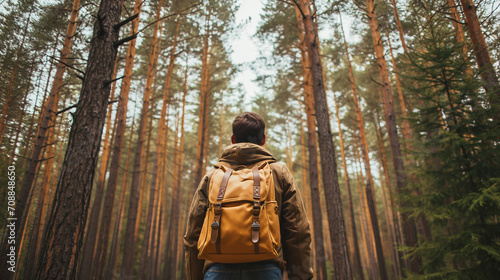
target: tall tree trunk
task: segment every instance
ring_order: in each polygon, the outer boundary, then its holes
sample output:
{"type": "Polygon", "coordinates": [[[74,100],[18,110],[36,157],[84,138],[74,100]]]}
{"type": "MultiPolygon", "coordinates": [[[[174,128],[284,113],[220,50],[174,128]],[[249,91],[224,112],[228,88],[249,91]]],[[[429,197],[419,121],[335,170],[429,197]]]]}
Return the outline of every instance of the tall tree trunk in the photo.
{"type": "Polygon", "coordinates": [[[172,207],[170,218],[172,219],[172,237],[173,241],[172,255],[171,259],[172,265],[170,279],[177,279],[178,259],[178,237],[179,221],[180,193],[180,189],[179,180],[180,172],[178,172],[179,156],[178,142],[179,140],[178,133],[179,135],[179,120],[177,117],[176,132],[174,139],[174,168],[171,205],[172,207]]]}
{"type": "Polygon", "coordinates": [[[206,116],[204,120],[204,131],[203,152],[204,157],[202,167],[202,171],[205,172],[208,163],[209,139],[209,134],[210,130],[209,123],[210,113],[209,108],[211,92],[211,87],[210,83],[211,81],[211,70],[213,55],[214,43],[210,47],[208,54],[209,56],[207,68],[206,73],[206,87],[207,91],[205,96],[204,109],[206,116]]]}
{"type": "MultiPolygon", "coordinates": [[[[97,232],[97,225],[89,227],[89,248],[82,263],[82,279],[88,279],[93,275],[99,274],[99,262],[95,261],[101,261],[101,256],[102,252],[105,248],[96,247],[97,249],[94,255],[94,247],[98,243],[103,244],[99,238],[104,234],[108,234],[109,229],[104,230],[103,225],[108,229],[111,216],[111,209],[113,205],[117,182],[121,156],[121,153],[126,125],[126,115],[130,85],[134,60],[136,40],[131,40],[128,44],[125,68],[121,86],[119,100],[115,119],[116,125],[116,130],[113,139],[112,153],[107,187],[104,195],[104,208],[102,212],[102,216],[99,224],[101,224],[100,237],[97,232]],[[90,275],[92,266],[95,270],[90,275]]],[[[130,37],[137,33],[139,19],[138,17],[131,22],[130,37]]],[[[136,1],[134,9],[134,14],[139,14],[142,1],[136,1]]],[[[94,222],[98,222],[97,218],[94,222]]],[[[98,211],[96,214],[99,215],[98,211]]]]}
{"type": "Polygon", "coordinates": [[[175,144],[174,167],[174,177],[172,191],[171,213],[170,215],[172,222],[171,236],[173,242],[170,261],[172,264],[170,279],[177,279],[178,267],[178,250],[179,232],[181,228],[179,226],[180,210],[179,212],[181,197],[182,173],[184,146],[184,131],[185,109],[187,90],[187,66],[186,66],[183,90],[182,107],[182,117],[180,121],[181,137],[180,142],[178,145],[178,128],[175,139],[175,144]]]}
{"type": "Polygon", "coordinates": [[[365,206],[366,203],[363,203],[365,200],[362,189],[363,189],[363,177],[361,173],[361,166],[360,170],[356,172],[356,176],[357,190],[358,198],[360,203],[358,208],[359,214],[359,219],[361,235],[362,240],[363,244],[363,248],[365,259],[365,266],[367,267],[368,275],[368,279],[379,279],[379,275],[377,272],[377,267],[376,260],[372,244],[368,227],[369,227],[367,220],[365,206]]]}
{"type": "MultiPolygon", "coordinates": [[[[391,252],[391,257],[393,264],[392,268],[393,268],[394,277],[401,278],[400,271],[399,266],[400,268],[400,263],[398,257],[399,255],[396,249],[397,248],[396,241],[394,234],[394,225],[392,221],[393,213],[390,202],[390,199],[387,194],[387,190],[389,186],[384,186],[384,178],[380,175],[380,181],[381,191],[383,196],[383,200],[386,217],[387,225],[387,233],[389,241],[387,243],[387,251],[391,252]]],[[[383,164],[379,164],[379,174],[380,174],[384,174],[383,170],[383,164]]],[[[383,144],[378,141],[380,146],[383,144]]],[[[379,138],[378,133],[377,134],[377,138],[379,138]]]]}
{"type": "Polygon", "coordinates": [[[76,277],[76,267],[79,257],[90,199],[95,168],[97,164],[99,148],[108,105],[113,69],[117,53],[115,44],[118,40],[119,29],[114,27],[119,23],[121,8],[121,1],[102,0],[94,28],[94,36],[91,42],[87,67],[82,88],[80,100],[78,103],[69,137],[69,142],[56,191],[52,209],[44,236],[36,279],[61,278],[71,279],[76,277]]]}
{"type": "Polygon", "coordinates": [[[335,153],[330,125],[329,115],[326,103],[326,95],[323,80],[323,72],[319,55],[317,41],[315,40],[316,32],[310,8],[309,0],[301,0],[300,6],[303,18],[307,51],[310,62],[315,105],[315,111],[317,123],[319,146],[321,155],[321,162],[323,183],[327,205],[327,209],[330,233],[330,239],[333,246],[333,255],[334,279],[352,279],[352,275],[349,259],[349,252],[344,223],[342,205],[336,165],[335,153]]]}
{"type": "MultiPolygon", "coordinates": [[[[401,84],[395,59],[389,34],[388,29],[386,29],[386,34],[388,42],[391,58],[393,66],[393,70],[395,77],[398,94],[403,119],[402,122],[402,130],[403,136],[405,140],[404,142],[405,146],[408,151],[413,151],[414,149],[412,144],[413,138],[408,120],[407,111],[401,84]]],[[[429,226],[426,219],[424,215],[419,215],[419,223],[421,224],[424,234],[425,240],[431,240],[432,236],[430,232],[429,226]]],[[[410,175],[410,179],[413,183],[418,184],[419,180],[416,176],[410,175]]],[[[415,195],[420,196],[421,194],[420,188],[415,190],[415,195]]],[[[416,166],[415,160],[410,159],[410,163],[414,166],[416,166]]]]}
{"type": "Polygon", "coordinates": [[[364,162],[365,170],[366,174],[365,193],[367,201],[369,221],[371,225],[370,230],[371,228],[375,243],[375,250],[378,261],[378,266],[379,274],[381,279],[387,279],[387,273],[385,265],[385,260],[382,246],[379,226],[378,221],[378,215],[376,209],[376,201],[374,191],[369,154],[369,148],[367,143],[364,120],[359,103],[351,62],[349,56],[349,52],[344,33],[342,23],[341,24],[344,46],[346,53],[347,64],[349,69],[350,81],[355,108],[357,123],[361,144],[362,157],[364,162]]]}
{"type": "MultiPolygon", "coordinates": [[[[153,215],[158,205],[155,207],[154,203],[157,201],[156,195],[161,187],[163,189],[163,184],[158,183],[158,175],[157,177],[158,169],[162,171],[162,162],[167,156],[165,145],[164,143],[168,140],[168,125],[166,127],[167,111],[170,101],[169,94],[172,74],[175,63],[175,51],[176,49],[178,32],[180,24],[180,20],[178,17],[176,31],[170,53],[170,60],[166,79],[164,87],[161,113],[158,126],[158,134],[155,158],[155,164],[153,170],[153,176],[151,183],[146,220],[146,227],[144,235],[143,246],[141,257],[140,273],[141,273],[143,279],[147,279],[146,262],[149,258],[148,253],[152,248],[148,246],[153,243],[150,242],[151,236],[151,229],[150,224],[152,223],[153,215]]],[[[159,12],[157,16],[159,19],[159,12]]]]}
{"type": "MultiPolygon", "coordinates": [[[[95,248],[96,236],[98,231],[99,221],[103,197],[104,189],[104,185],[105,177],[109,155],[109,137],[111,129],[111,117],[112,111],[110,107],[107,114],[106,128],[101,159],[101,166],[100,166],[97,184],[95,188],[97,193],[94,199],[93,205],[90,211],[89,222],[87,225],[87,230],[85,236],[85,241],[83,245],[82,262],[79,267],[79,279],[89,279],[92,274],[92,265],[91,260],[95,258],[95,248]]],[[[110,100],[114,100],[114,95],[115,83],[113,83],[110,100]]],[[[113,73],[113,79],[115,79],[118,61],[116,61],[113,73]]]]}
{"type": "MultiPolygon", "coordinates": [[[[366,192],[362,192],[360,189],[359,199],[361,218],[362,231],[364,232],[364,243],[367,249],[368,255],[369,264],[370,279],[380,279],[380,273],[378,269],[378,259],[376,255],[375,243],[374,241],[373,230],[369,221],[369,214],[368,202],[366,198],[366,192]]],[[[364,189],[365,187],[365,180],[362,171],[362,167],[359,143],[358,126],[353,124],[353,136],[354,146],[355,162],[359,168],[359,171],[357,175],[358,187],[364,189]]]]}
{"type": "Polygon", "coordinates": [[[125,205],[127,190],[127,181],[128,169],[130,157],[132,146],[132,140],[134,128],[134,119],[130,129],[128,144],[128,148],[126,153],[125,170],[123,175],[119,207],[118,209],[117,216],[115,223],[112,241],[110,252],[110,258],[107,273],[105,279],[112,279],[114,275],[119,275],[119,271],[117,271],[116,267],[116,263],[118,258],[120,246],[119,247],[121,236],[121,229],[123,224],[122,222],[125,210],[125,205]]]}
{"type": "Polygon", "coordinates": [[[402,129],[403,135],[405,139],[405,144],[408,149],[413,150],[413,148],[410,142],[412,138],[411,131],[408,120],[406,104],[402,89],[402,86],[400,80],[399,73],[395,59],[391,42],[388,29],[386,27],[386,35],[388,43],[393,67],[393,71],[395,76],[396,86],[398,94],[401,111],[403,120],[402,121],[402,129]]]}
{"type": "MultiPolygon", "coordinates": [[[[462,44],[462,53],[464,60],[467,60],[469,55],[468,52],[468,47],[466,43],[465,42],[465,33],[463,27],[461,23],[461,18],[458,11],[455,1],[456,0],[447,0],[449,8],[450,8],[450,14],[452,19],[452,23],[455,30],[456,35],[456,39],[459,44],[462,44]]],[[[469,66],[468,68],[467,66],[466,72],[469,77],[473,75],[472,71],[469,66]]]]}
{"type": "Polygon", "coordinates": [[[391,2],[393,9],[394,14],[397,27],[403,49],[405,53],[405,55],[408,55],[408,49],[404,35],[403,27],[402,26],[399,16],[399,12],[398,12],[396,0],[391,0],[391,2]]]}
{"type": "MultiPolygon", "coordinates": [[[[182,179],[184,148],[184,130],[185,114],[185,110],[187,91],[187,79],[188,75],[187,74],[188,68],[186,64],[184,85],[183,87],[182,110],[182,115],[180,127],[181,131],[180,132],[179,154],[177,168],[176,173],[177,171],[177,181],[176,179],[177,187],[176,185],[177,191],[176,208],[180,208],[181,194],[182,179]]],[[[177,274],[177,269],[173,269],[172,275],[171,279],[177,279],[173,277],[177,274]]],[[[174,247],[174,252],[177,251],[175,247],[177,246],[178,241],[176,241],[174,247]]],[[[173,261],[174,264],[177,264],[177,256],[173,261]]],[[[180,226],[178,231],[184,230],[184,227],[180,226]]],[[[179,215],[179,212],[175,213],[176,217],[179,215]]],[[[184,219],[180,220],[184,222],[184,219]]],[[[180,240],[177,237],[176,240],[180,240]]],[[[179,236],[179,234],[176,235],[179,236]]]]}
{"type": "Polygon", "coordinates": [[[394,273],[398,278],[402,278],[401,269],[402,257],[400,253],[397,249],[402,243],[400,231],[400,225],[397,213],[392,210],[395,208],[393,197],[392,190],[386,156],[385,143],[384,143],[382,131],[379,122],[379,115],[377,110],[376,117],[375,126],[379,149],[380,159],[381,164],[385,180],[385,183],[388,194],[388,207],[389,217],[387,222],[390,226],[391,233],[392,239],[392,247],[394,258],[394,273]]]}
{"type": "MultiPolygon", "coordinates": [[[[26,134],[24,138],[26,139],[25,147],[23,151],[22,158],[26,158],[27,153],[29,148],[31,144],[31,140],[37,138],[32,136],[33,129],[35,122],[35,112],[43,112],[45,106],[45,102],[50,84],[51,79],[47,79],[46,84],[43,91],[44,95],[42,99],[43,100],[40,107],[40,110],[37,110],[36,104],[38,103],[39,91],[36,94],[33,111],[31,118],[30,124],[26,134]]],[[[60,29],[58,29],[56,39],[54,43],[52,56],[55,57],[57,52],[58,44],[60,36],[60,29]]],[[[48,77],[52,77],[53,63],[50,63],[49,69],[47,75],[48,77]]],[[[43,75],[44,71],[40,71],[39,77],[37,78],[38,82],[41,78],[40,76],[43,75]]],[[[27,161],[22,161],[20,169],[24,168],[24,163],[27,161]]],[[[39,113],[39,120],[41,116],[39,113]]]]}
{"type": "MultiPolygon", "coordinates": [[[[377,63],[379,68],[381,81],[383,88],[383,92],[385,109],[386,121],[388,129],[394,166],[397,180],[397,187],[398,193],[403,193],[406,189],[406,175],[397,130],[396,117],[393,104],[392,96],[392,92],[389,81],[387,64],[384,56],[384,52],[379,31],[378,21],[376,16],[374,2],[373,0],[367,0],[366,3],[367,13],[370,25],[373,43],[377,59],[377,63]]],[[[417,245],[417,233],[414,219],[408,217],[408,213],[402,213],[404,234],[405,238],[405,246],[414,247],[417,245]]],[[[415,257],[410,260],[410,265],[409,270],[414,273],[420,273],[421,261],[419,257],[415,257]]]]}
{"type": "MultiPolygon", "coordinates": [[[[319,179],[317,151],[318,149],[317,144],[314,107],[314,102],[312,81],[312,77],[310,69],[310,62],[307,55],[303,19],[300,12],[300,9],[297,5],[295,8],[298,26],[300,43],[301,60],[303,75],[304,96],[307,122],[308,138],[309,166],[309,177],[311,200],[315,202],[320,202],[319,179]]],[[[326,265],[326,261],[324,245],[322,215],[320,203],[314,203],[312,206],[313,229],[315,262],[316,275],[317,279],[327,279],[326,265]]]]}
{"type": "Polygon", "coordinates": [[[223,119],[224,115],[224,103],[223,94],[221,91],[221,97],[220,122],[219,141],[219,150],[218,155],[220,158],[222,154],[223,144],[223,127],[224,123],[223,119]]]}
{"type": "MultiPolygon", "coordinates": [[[[69,22],[68,24],[61,54],[52,86],[48,100],[42,114],[42,120],[38,128],[35,145],[30,158],[28,167],[23,178],[22,186],[16,201],[16,213],[20,216],[19,225],[16,229],[16,236],[21,236],[24,231],[24,225],[27,217],[27,213],[29,209],[28,198],[31,191],[40,160],[40,156],[44,147],[49,129],[49,124],[55,112],[54,107],[59,94],[63,76],[66,68],[65,64],[71,48],[72,39],[75,32],[79,9],[79,0],[74,0],[69,22]]],[[[6,253],[0,255],[0,271],[7,271],[7,258],[6,253]]],[[[2,252],[8,252],[9,246],[5,237],[2,244],[2,252]]],[[[16,246],[16,252],[20,248],[16,246]]]]}
{"type": "MultiPolygon", "coordinates": [[[[112,149],[112,153],[107,186],[107,190],[105,196],[105,210],[110,204],[112,208],[113,203],[110,199],[114,199],[114,194],[116,190],[117,183],[120,166],[122,150],[126,127],[126,115],[129,98],[130,87],[133,70],[136,40],[131,40],[128,44],[124,71],[115,120],[116,124],[116,129],[112,149]]],[[[138,32],[139,16],[131,22],[130,36],[132,36],[138,32]]],[[[142,1],[136,0],[134,8],[134,14],[140,14],[142,1]]],[[[111,213],[104,211],[101,224],[106,220],[110,220],[111,213]]]]}
{"type": "MultiPolygon", "coordinates": [[[[47,161],[45,163],[45,167],[39,194],[38,199],[38,204],[36,210],[35,217],[31,234],[30,242],[26,264],[26,268],[24,272],[24,277],[31,279],[33,278],[33,270],[35,267],[35,259],[37,255],[40,240],[39,236],[41,237],[43,231],[40,231],[40,226],[46,206],[46,199],[52,176],[55,159],[55,147],[56,149],[55,137],[56,115],[52,115],[49,123],[48,138],[46,152],[47,161]]],[[[60,95],[57,94],[54,107],[54,112],[57,112],[60,95]]]]}
{"type": "Polygon", "coordinates": [[[337,119],[339,136],[340,142],[341,153],[343,162],[343,168],[346,184],[346,191],[348,199],[348,214],[351,226],[351,230],[353,245],[353,263],[354,278],[359,280],[360,279],[364,279],[363,271],[362,267],[357,233],[354,212],[350,184],[349,174],[347,168],[347,164],[345,154],[344,142],[343,137],[339,115],[339,111],[336,97],[334,95],[335,110],[335,114],[337,119]]]}
{"type": "MultiPolygon", "coordinates": [[[[135,152],[134,165],[131,184],[132,188],[130,194],[128,217],[129,219],[127,223],[125,239],[125,243],[126,245],[123,254],[123,261],[122,265],[123,271],[123,277],[126,277],[134,275],[134,265],[136,241],[136,233],[139,219],[137,219],[140,205],[141,187],[140,181],[143,171],[143,163],[142,159],[145,137],[147,114],[148,113],[151,91],[151,87],[153,80],[147,83],[143,98],[143,103],[139,123],[139,127],[137,132],[138,138],[136,145],[135,152]]],[[[145,186],[143,183],[142,185],[143,189],[145,186]]],[[[152,55],[154,58],[154,53],[152,55]]]]}
{"type": "MultiPolygon", "coordinates": [[[[307,188],[308,184],[307,183],[307,166],[306,151],[305,134],[304,132],[305,130],[303,122],[303,114],[301,113],[300,121],[301,143],[301,147],[302,169],[302,192],[304,196],[304,199],[309,220],[312,221],[312,211],[311,200],[309,192],[307,188]]],[[[301,106],[300,112],[304,112],[303,106],[303,102],[300,102],[301,106]]]]}
{"type": "Polygon", "coordinates": [[[152,250],[148,259],[149,263],[149,271],[150,279],[157,279],[161,277],[160,273],[158,271],[158,261],[160,258],[159,254],[160,252],[159,246],[161,235],[160,236],[161,230],[161,214],[162,216],[161,209],[163,208],[163,204],[164,188],[160,188],[159,193],[157,197],[157,202],[154,216],[153,231],[152,229],[153,235],[151,239],[151,244],[149,245],[152,250]]]}
{"type": "Polygon", "coordinates": [[[197,142],[197,149],[195,169],[195,175],[193,191],[195,190],[202,177],[203,173],[203,161],[205,157],[204,152],[205,141],[207,141],[205,132],[205,119],[208,118],[207,106],[209,90],[207,85],[209,77],[208,66],[209,47],[210,43],[209,41],[210,33],[210,17],[211,15],[209,11],[206,17],[205,29],[205,33],[203,37],[202,63],[201,78],[200,100],[199,111],[198,137],[197,142]]]}
{"type": "MultiPolygon", "coordinates": [[[[104,206],[100,223],[99,235],[96,241],[96,251],[93,259],[93,263],[92,267],[94,268],[93,278],[103,279],[105,275],[105,270],[108,266],[106,261],[109,238],[109,236],[111,229],[111,222],[114,203],[115,205],[116,184],[114,181],[113,184],[108,184],[106,191],[104,202],[104,206]]],[[[152,44],[148,66],[145,91],[151,91],[151,86],[153,79],[151,72],[153,72],[152,68],[154,64],[155,51],[154,50],[156,43],[158,27],[159,21],[155,25],[152,44]]],[[[132,22],[131,35],[134,35],[137,31],[139,21],[139,17],[132,22]]],[[[142,2],[137,1],[134,6],[134,14],[139,14],[141,10],[142,2]]],[[[128,51],[135,52],[135,44],[133,47],[129,45],[129,49],[127,51],[127,61],[130,65],[129,66],[133,67],[133,61],[129,62],[128,51]],[[134,50],[130,49],[132,47],[134,50]]],[[[131,80],[132,69],[128,69],[127,74],[131,80]]],[[[122,91],[124,86],[130,88],[130,84],[126,85],[122,83],[122,91]]],[[[122,143],[120,143],[120,154],[121,150],[122,143]]],[[[134,45],[136,40],[132,40],[134,45]]],[[[128,92],[130,89],[125,88],[128,92]]],[[[132,55],[132,60],[134,56],[132,55]]]]}
{"type": "Polygon", "coordinates": [[[285,126],[286,147],[286,154],[287,166],[292,174],[293,176],[293,145],[291,139],[291,131],[289,121],[287,118],[285,126]]]}
{"type": "MultiPolygon", "coordinates": [[[[489,96],[491,105],[496,106],[500,106],[500,86],[498,78],[491,60],[487,45],[485,41],[484,37],[477,14],[475,5],[473,0],[460,0],[465,17],[469,34],[473,47],[481,77],[484,81],[484,87],[489,96]]],[[[500,119],[500,114],[497,109],[496,117],[500,119]]]]}

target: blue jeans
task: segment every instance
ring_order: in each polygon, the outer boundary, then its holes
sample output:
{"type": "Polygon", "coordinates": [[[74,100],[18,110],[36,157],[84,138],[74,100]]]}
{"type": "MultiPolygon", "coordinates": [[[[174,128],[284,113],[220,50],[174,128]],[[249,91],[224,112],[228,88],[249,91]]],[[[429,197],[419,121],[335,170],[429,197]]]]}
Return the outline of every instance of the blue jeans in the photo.
{"type": "Polygon", "coordinates": [[[231,264],[225,264],[217,263],[209,267],[209,268],[205,275],[204,279],[207,280],[257,280],[255,279],[264,280],[282,280],[283,278],[281,270],[278,265],[274,263],[264,262],[259,262],[255,263],[231,264]]]}

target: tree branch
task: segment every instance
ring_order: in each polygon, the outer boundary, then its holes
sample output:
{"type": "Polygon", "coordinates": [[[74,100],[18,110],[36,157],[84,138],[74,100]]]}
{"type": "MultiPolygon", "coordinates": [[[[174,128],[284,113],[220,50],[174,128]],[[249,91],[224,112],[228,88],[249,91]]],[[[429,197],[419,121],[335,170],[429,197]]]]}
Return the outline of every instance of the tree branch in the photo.
{"type": "Polygon", "coordinates": [[[113,26],[114,29],[116,30],[123,26],[124,25],[132,21],[137,18],[138,18],[139,14],[140,13],[138,13],[134,15],[130,17],[129,17],[126,19],[113,26]]]}
{"type": "Polygon", "coordinates": [[[382,84],[375,80],[371,77],[369,78],[375,83],[381,86],[384,86],[382,84]]]}
{"type": "Polygon", "coordinates": [[[163,20],[176,15],[180,15],[183,12],[187,10],[197,6],[201,4],[203,2],[199,2],[190,6],[179,11],[175,12],[171,14],[160,18],[148,24],[144,27],[137,33],[139,33],[143,32],[145,29],[159,21],[163,20]]]}
{"type": "Polygon", "coordinates": [[[105,87],[114,82],[124,78],[125,77],[124,75],[122,76],[108,81],[104,81],[104,85],[105,87]]]}
{"type": "Polygon", "coordinates": [[[62,64],[74,70],[79,72],[80,73],[84,75],[86,73],[82,71],[62,61],[52,56],[50,56],[50,58],[56,60],[57,62],[62,64]]]}
{"type": "Polygon", "coordinates": [[[296,6],[299,10],[303,18],[304,18],[306,17],[300,6],[297,2],[296,0],[292,0],[295,4],[296,6]]]}
{"type": "Polygon", "coordinates": [[[56,115],[62,114],[63,113],[73,108],[76,108],[77,106],[77,104],[75,104],[69,107],[67,107],[67,108],[57,112],[56,115]]]}
{"type": "Polygon", "coordinates": [[[139,33],[136,33],[128,37],[122,39],[114,43],[114,47],[117,48],[123,44],[132,40],[136,39],[138,34],[139,33]]]}

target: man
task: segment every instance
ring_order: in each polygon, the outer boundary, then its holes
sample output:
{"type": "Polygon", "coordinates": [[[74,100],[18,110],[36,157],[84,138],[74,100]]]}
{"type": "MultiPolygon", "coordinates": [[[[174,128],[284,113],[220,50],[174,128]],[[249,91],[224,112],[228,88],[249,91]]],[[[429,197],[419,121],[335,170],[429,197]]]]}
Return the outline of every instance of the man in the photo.
{"type": "Polygon", "coordinates": [[[313,273],[311,266],[311,239],[309,225],[301,197],[293,177],[285,165],[278,163],[269,151],[263,147],[266,140],[264,121],[260,115],[246,112],[236,117],[232,124],[233,134],[231,138],[232,145],[226,147],[220,159],[220,163],[229,164],[234,168],[243,165],[249,169],[257,164],[266,161],[270,164],[274,181],[276,200],[278,204],[280,225],[281,245],[278,249],[278,258],[260,262],[237,264],[226,264],[216,263],[206,260],[198,259],[199,252],[197,246],[198,240],[208,206],[208,189],[211,177],[219,166],[216,165],[203,177],[194,195],[190,208],[187,225],[187,230],[184,238],[187,279],[191,280],[210,279],[283,279],[281,275],[286,275],[291,279],[312,279],[313,273]]]}

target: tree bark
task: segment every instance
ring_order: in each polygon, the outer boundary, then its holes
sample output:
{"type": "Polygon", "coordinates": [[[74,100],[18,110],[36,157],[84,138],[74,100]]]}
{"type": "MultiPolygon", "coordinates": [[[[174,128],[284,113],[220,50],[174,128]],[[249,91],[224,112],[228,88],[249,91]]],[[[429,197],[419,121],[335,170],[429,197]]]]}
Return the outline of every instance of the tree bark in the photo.
{"type": "MultiPolygon", "coordinates": [[[[92,274],[92,261],[95,257],[96,236],[98,231],[99,221],[103,197],[102,193],[104,193],[104,183],[107,167],[109,155],[109,137],[111,129],[111,115],[112,111],[110,107],[107,114],[106,129],[104,140],[100,166],[97,184],[95,188],[98,195],[95,196],[93,205],[90,211],[89,222],[87,225],[87,230],[85,236],[85,241],[83,245],[82,260],[79,270],[80,279],[89,279],[92,274]]],[[[115,84],[113,83],[110,100],[114,100],[114,94],[115,84]]],[[[112,78],[115,79],[116,75],[117,61],[115,65],[112,78]]]]}
{"type": "Polygon", "coordinates": [[[119,30],[114,27],[120,20],[121,2],[112,0],[102,0],[94,28],[94,36],[91,42],[87,67],[82,88],[80,100],[78,103],[69,137],[68,145],[57,187],[52,209],[44,236],[39,264],[37,270],[36,279],[62,278],[69,279],[76,277],[76,266],[78,261],[90,199],[95,168],[97,164],[99,148],[109,100],[110,88],[113,68],[117,53],[117,49],[114,45],[118,40],[119,30]]]}
{"type": "MultiPolygon", "coordinates": [[[[500,105],[500,84],[489,54],[488,48],[482,31],[473,0],[460,0],[467,24],[467,27],[473,47],[481,77],[484,81],[484,87],[489,96],[489,98],[491,105],[498,106],[500,105]]],[[[500,114],[497,109],[497,118],[500,118],[500,114]]]]}
{"type": "Polygon", "coordinates": [[[323,71],[318,50],[318,45],[316,39],[316,33],[310,8],[309,0],[301,0],[300,8],[303,16],[306,46],[310,62],[314,96],[316,118],[317,122],[319,146],[321,155],[321,162],[323,183],[327,205],[327,209],[330,233],[333,255],[334,279],[352,279],[352,274],[349,259],[349,253],[343,216],[342,203],[340,196],[340,191],[336,166],[335,152],[333,143],[333,139],[330,127],[329,115],[326,103],[326,94],[323,82],[323,71]]]}
{"type": "Polygon", "coordinates": [[[327,279],[326,262],[323,232],[323,223],[320,200],[318,163],[316,129],[314,107],[313,84],[310,65],[305,39],[304,26],[304,22],[300,12],[300,9],[297,5],[295,8],[298,25],[300,44],[301,59],[303,79],[305,105],[307,122],[308,138],[309,166],[309,180],[311,197],[312,201],[319,202],[312,205],[312,210],[314,242],[315,266],[317,279],[327,279]]]}

